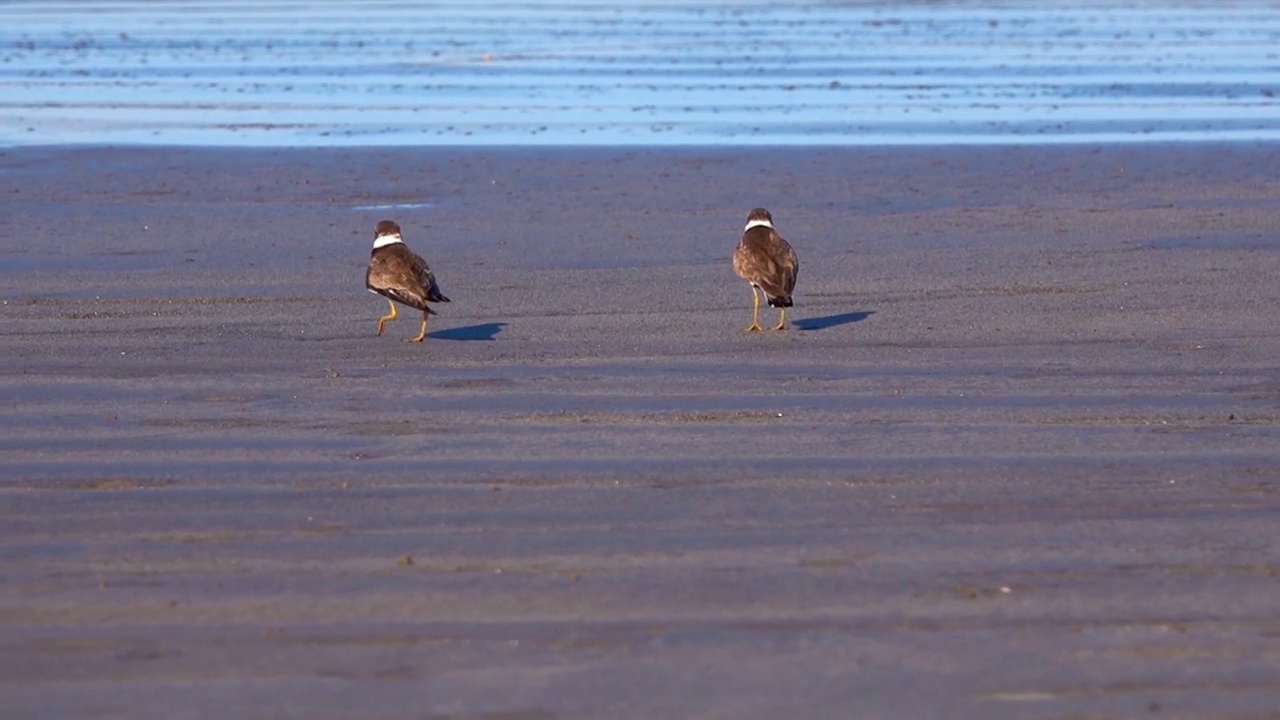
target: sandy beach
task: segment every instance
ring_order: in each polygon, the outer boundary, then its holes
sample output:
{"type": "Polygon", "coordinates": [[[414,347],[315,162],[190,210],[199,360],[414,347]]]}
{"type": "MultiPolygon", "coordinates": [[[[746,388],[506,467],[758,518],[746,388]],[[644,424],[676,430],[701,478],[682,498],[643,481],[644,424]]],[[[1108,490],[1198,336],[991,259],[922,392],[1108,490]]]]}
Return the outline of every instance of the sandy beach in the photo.
{"type": "Polygon", "coordinates": [[[7,718],[310,718],[1271,717],[1280,704],[1280,247],[1280,145],[1152,144],[1023,148],[306,150],[24,148],[0,150],[0,572],[0,714],[7,718]],[[749,209],[765,205],[802,263],[790,331],[747,335],[751,295],[728,263],[749,209]],[[450,296],[421,346],[412,311],[374,336],[385,302],[362,287],[375,222],[394,218],[450,296]]]}

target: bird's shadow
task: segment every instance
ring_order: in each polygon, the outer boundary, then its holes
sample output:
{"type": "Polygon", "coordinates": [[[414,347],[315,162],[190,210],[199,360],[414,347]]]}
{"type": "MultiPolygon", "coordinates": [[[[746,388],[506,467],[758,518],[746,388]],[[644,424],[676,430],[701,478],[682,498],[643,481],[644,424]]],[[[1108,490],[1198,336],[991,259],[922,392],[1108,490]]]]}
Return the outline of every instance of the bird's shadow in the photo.
{"type": "Polygon", "coordinates": [[[462,341],[493,341],[498,333],[505,327],[507,323],[495,322],[452,328],[428,333],[427,337],[434,339],[462,341]]]}
{"type": "Polygon", "coordinates": [[[792,322],[798,329],[806,331],[817,330],[822,330],[842,325],[859,322],[874,314],[874,311],[858,311],[811,318],[798,319],[792,322]]]}

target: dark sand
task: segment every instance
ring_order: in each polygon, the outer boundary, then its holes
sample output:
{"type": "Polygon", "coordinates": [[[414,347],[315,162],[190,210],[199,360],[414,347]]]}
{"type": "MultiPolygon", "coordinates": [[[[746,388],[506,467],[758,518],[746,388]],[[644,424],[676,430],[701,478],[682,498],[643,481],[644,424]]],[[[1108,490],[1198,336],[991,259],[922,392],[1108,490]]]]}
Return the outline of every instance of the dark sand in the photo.
{"type": "Polygon", "coordinates": [[[1275,717],[1280,689],[1280,146],[1198,146],[738,151],[289,151],[26,149],[0,152],[0,391],[0,714],[4,717],[464,718],[659,717],[1275,717]],[[727,259],[750,207],[765,204],[802,258],[792,331],[747,336],[751,297],[727,259]],[[396,218],[451,297],[422,346],[401,342],[418,330],[411,312],[374,337],[385,304],[361,285],[375,221],[396,218]]]}

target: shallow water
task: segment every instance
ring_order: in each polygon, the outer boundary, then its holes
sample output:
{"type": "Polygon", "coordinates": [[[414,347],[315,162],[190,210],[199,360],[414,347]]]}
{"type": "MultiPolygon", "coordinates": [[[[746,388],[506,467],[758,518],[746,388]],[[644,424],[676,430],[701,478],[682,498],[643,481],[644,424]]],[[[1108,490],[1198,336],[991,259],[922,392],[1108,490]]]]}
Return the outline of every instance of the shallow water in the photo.
{"type": "Polygon", "coordinates": [[[0,144],[147,143],[215,145],[480,145],[881,144],[1280,139],[1280,112],[1275,97],[1280,59],[1280,14],[1263,2],[1219,3],[952,3],[646,2],[626,6],[605,2],[306,2],[299,0],[160,3],[135,0],[76,2],[35,0],[0,5],[0,144]]]}

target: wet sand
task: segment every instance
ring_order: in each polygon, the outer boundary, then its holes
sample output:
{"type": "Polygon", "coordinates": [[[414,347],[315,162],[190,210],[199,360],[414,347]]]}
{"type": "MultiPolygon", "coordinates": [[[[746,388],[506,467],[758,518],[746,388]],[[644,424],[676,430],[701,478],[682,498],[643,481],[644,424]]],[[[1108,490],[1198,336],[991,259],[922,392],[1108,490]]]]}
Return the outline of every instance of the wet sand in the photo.
{"type": "Polygon", "coordinates": [[[1280,707],[1280,324],[1280,148],[1269,144],[1054,148],[770,150],[357,150],[25,149],[0,151],[0,391],[0,715],[24,717],[521,718],[602,717],[1260,717],[1280,707]],[[385,303],[362,288],[375,221],[395,218],[451,295],[422,346],[401,342],[418,330],[410,312],[374,337],[385,303]],[[751,206],[766,205],[802,260],[791,331],[747,335],[751,295],[727,260],[751,206]]]}

